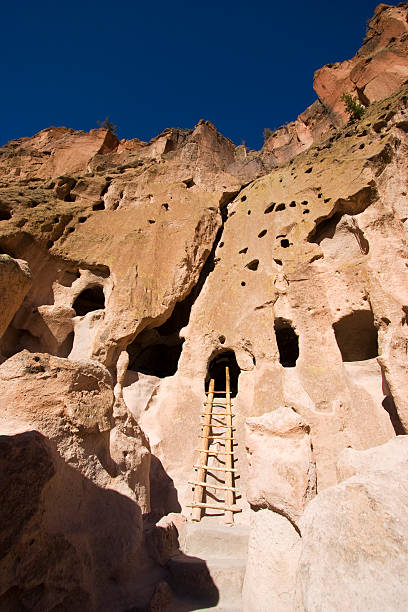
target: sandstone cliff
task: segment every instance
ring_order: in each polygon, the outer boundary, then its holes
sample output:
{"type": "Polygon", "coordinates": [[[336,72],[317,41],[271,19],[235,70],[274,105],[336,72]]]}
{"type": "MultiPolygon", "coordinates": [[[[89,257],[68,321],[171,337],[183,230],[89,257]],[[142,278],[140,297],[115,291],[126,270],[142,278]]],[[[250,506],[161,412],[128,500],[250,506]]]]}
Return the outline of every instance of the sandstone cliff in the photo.
{"type": "MultiPolygon", "coordinates": [[[[395,570],[397,552],[406,568],[406,548],[401,542],[390,557],[372,547],[372,540],[400,541],[407,520],[399,502],[381,492],[387,481],[398,498],[398,476],[403,470],[408,414],[408,250],[407,246],[408,198],[406,158],[408,150],[408,3],[377,7],[362,48],[352,60],[322,68],[313,81],[320,100],[291,124],[271,135],[261,152],[248,152],[221,135],[211,123],[201,120],[193,130],[168,129],[149,142],[122,140],[102,128],[88,133],[55,126],[0,148],[0,279],[2,302],[0,321],[0,416],[3,516],[0,610],[194,610],[178,598],[187,581],[200,589],[189,564],[178,556],[192,495],[200,419],[208,380],[222,359],[229,365],[234,393],[234,452],[237,472],[238,540],[251,524],[243,601],[245,610],[293,610],[340,610],[339,566],[347,584],[347,607],[354,610],[407,609],[406,569],[395,570]],[[340,97],[343,90],[355,93],[368,109],[360,121],[348,122],[340,97]],[[388,453],[402,453],[401,461],[388,462],[379,476],[373,467],[388,453]],[[369,525],[358,540],[361,507],[370,508],[369,525]],[[346,504],[354,540],[350,541],[342,518],[346,504]],[[358,580],[348,558],[360,550],[358,580]],[[386,599],[370,596],[376,579],[386,599]],[[378,575],[377,554],[382,555],[385,579],[378,575]],[[375,520],[384,512],[389,518],[380,530],[375,520]],[[330,570],[330,586],[324,584],[324,563],[330,570]],[[392,574],[394,588],[380,586],[392,574]],[[393,520],[402,520],[399,529],[389,527],[393,520]]],[[[200,565],[202,591],[218,584],[222,571],[212,574],[200,565]]],[[[193,549],[199,558],[205,544],[193,549]]]]}

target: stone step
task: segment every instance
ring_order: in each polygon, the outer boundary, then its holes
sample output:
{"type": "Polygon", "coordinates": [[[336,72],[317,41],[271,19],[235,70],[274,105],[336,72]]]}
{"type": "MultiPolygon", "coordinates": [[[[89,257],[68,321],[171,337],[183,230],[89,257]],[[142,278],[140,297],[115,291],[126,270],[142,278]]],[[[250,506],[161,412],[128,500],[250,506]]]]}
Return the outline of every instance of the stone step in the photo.
{"type": "Polygon", "coordinates": [[[196,599],[174,596],[170,606],[166,608],[166,612],[190,612],[193,610],[196,612],[243,612],[243,608],[241,606],[219,605],[208,607],[205,602],[196,599]]]}
{"type": "Polygon", "coordinates": [[[206,559],[210,575],[216,586],[219,592],[219,599],[218,604],[222,606],[236,606],[241,605],[242,597],[242,590],[246,567],[246,558],[228,558],[224,559],[217,557],[206,559]]]}
{"type": "Polygon", "coordinates": [[[207,606],[211,605],[233,606],[240,606],[242,586],[245,574],[246,558],[229,558],[209,557],[205,559],[181,554],[170,559],[167,566],[170,573],[170,583],[177,596],[196,598],[203,601],[207,606]]]}
{"type": "Polygon", "coordinates": [[[169,559],[167,566],[170,576],[170,586],[178,597],[197,599],[208,605],[217,605],[219,601],[219,592],[211,576],[205,560],[181,553],[169,559]]]}
{"type": "Polygon", "coordinates": [[[186,554],[206,558],[209,554],[212,557],[218,556],[222,558],[246,558],[248,545],[249,527],[238,525],[231,526],[217,525],[206,525],[203,520],[199,523],[193,523],[189,522],[185,524],[183,536],[183,549],[186,554]]]}

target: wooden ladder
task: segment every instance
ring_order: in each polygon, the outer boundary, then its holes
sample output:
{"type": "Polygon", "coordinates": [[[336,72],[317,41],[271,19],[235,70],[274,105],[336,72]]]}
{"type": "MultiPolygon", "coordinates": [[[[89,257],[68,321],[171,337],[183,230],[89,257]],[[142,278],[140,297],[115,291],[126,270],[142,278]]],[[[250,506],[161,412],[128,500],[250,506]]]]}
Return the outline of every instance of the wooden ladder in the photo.
{"type": "Polygon", "coordinates": [[[200,455],[198,464],[194,465],[197,479],[189,482],[194,488],[193,503],[188,505],[192,510],[191,517],[193,521],[201,521],[202,511],[207,508],[225,511],[225,523],[234,524],[234,512],[241,512],[241,508],[235,506],[235,498],[238,491],[234,486],[234,475],[237,471],[234,467],[234,444],[231,403],[231,394],[229,369],[227,365],[225,391],[214,391],[214,379],[210,380],[205,410],[203,414],[204,420],[201,424],[201,444],[199,449],[200,455]],[[210,503],[206,501],[207,488],[226,492],[224,504],[210,503]],[[207,481],[207,475],[216,472],[219,481],[219,472],[225,472],[224,484],[213,484],[207,481]],[[209,456],[219,457],[224,456],[226,464],[218,466],[207,465],[209,456]],[[225,405],[214,400],[214,395],[225,395],[225,405]],[[219,442],[223,442],[224,450],[211,449],[210,446],[219,442]],[[225,407],[225,412],[221,412],[221,407],[225,407]],[[218,411],[214,412],[215,407],[218,411]]]}

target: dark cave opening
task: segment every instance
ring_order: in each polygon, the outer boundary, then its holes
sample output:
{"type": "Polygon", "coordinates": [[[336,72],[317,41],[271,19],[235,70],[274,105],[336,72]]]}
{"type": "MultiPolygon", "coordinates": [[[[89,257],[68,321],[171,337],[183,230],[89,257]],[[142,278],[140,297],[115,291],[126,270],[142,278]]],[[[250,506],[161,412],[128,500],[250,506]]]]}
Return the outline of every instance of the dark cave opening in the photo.
{"type": "Polygon", "coordinates": [[[130,344],[127,348],[129,355],[129,362],[128,369],[137,372],[161,378],[172,376],[176,373],[179,359],[182,349],[182,339],[174,344],[164,343],[168,339],[158,336],[157,343],[144,345],[139,338],[130,344]]]}
{"type": "Polygon", "coordinates": [[[374,317],[371,310],[359,310],[343,317],[337,322],[333,324],[336,340],[344,362],[361,361],[374,358],[378,356],[378,335],[377,330],[374,325],[374,317]]]}
{"type": "Polygon", "coordinates": [[[216,355],[209,363],[205,384],[206,391],[208,391],[209,383],[210,379],[214,379],[214,384],[215,392],[225,391],[226,381],[226,367],[229,366],[230,380],[231,397],[236,397],[238,390],[238,380],[240,373],[240,369],[238,365],[234,351],[230,350],[226,350],[216,355]]]}
{"type": "Polygon", "coordinates": [[[86,289],[79,294],[75,300],[72,307],[75,311],[77,316],[83,316],[90,312],[97,310],[104,309],[105,307],[105,299],[102,287],[99,284],[94,286],[86,289]]]}
{"type": "Polygon", "coordinates": [[[291,325],[291,323],[285,319],[281,318],[276,318],[274,324],[275,333],[279,352],[280,362],[283,367],[296,367],[296,362],[299,356],[299,341],[298,336],[291,325]]]}

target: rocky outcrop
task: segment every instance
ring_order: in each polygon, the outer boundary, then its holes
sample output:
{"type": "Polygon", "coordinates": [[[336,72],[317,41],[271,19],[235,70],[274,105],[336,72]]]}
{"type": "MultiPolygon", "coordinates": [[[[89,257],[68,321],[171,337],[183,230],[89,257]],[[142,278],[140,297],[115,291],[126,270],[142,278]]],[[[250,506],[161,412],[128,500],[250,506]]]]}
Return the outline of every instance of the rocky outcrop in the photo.
{"type": "MultiPolygon", "coordinates": [[[[356,471],[355,475],[321,493],[309,504],[301,521],[302,549],[298,573],[299,587],[299,608],[306,611],[350,609],[358,611],[369,610],[405,610],[408,604],[407,575],[407,560],[408,550],[405,536],[408,525],[408,482],[407,477],[408,439],[404,437],[369,451],[354,451],[349,461],[356,471]],[[393,458],[392,465],[387,460],[392,452],[393,458]]],[[[347,460],[345,455],[342,468],[347,460]]]]}
{"type": "Polygon", "coordinates": [[[7,255],[0,255],[0,289],[2,297],[0,319],[0,337],[3,335],[15,314],[20,306],[31,285],[31,276],[29,268],[26,262],[20,260],[16,260],[7,255]]]}
{"type": "Polygon", "coordinates": [[[249,465],[247,499],[253,508],[267,508],[281,514],[296,524],[303,513],[306,505],[316,494],[316,474],[312,451],[312,446],[308,427],[301,417],[290,408],[281,407],[260,417],[248,418],[246,422],[246,443],[249,465]]]}
{"type": "Polygon", "coordinates": [[[264,163],[283,165],[296,155],[323,139],[329,137],[334,130],[345,125],[350,120],[341,97],[343,93],[351,93],[365,106],[388,97],[400,88],[408,79],[408,26],[407,22],[408,4],[404,2],[396,6],[381,4],[376,8],[373,18],[369,22],[363,44],[353,59],[339,63],[329,64],[315,72],[313,84],[318,100],[307,109],[294,121],[274,131],[266,140],[261,155],[264,163]]]}
{"type": "Polygon", "coordinates": [[[23,351],[0,366],[1,411],[0,418],[2,481],[2,540],[0,602],[1,609],[43,609],[61,605],[65,609],[118,610],[118,600],[131,603],[144,596],[145,584],[141,584],[138,577],[142,559],[142,512],[149,511],[149,453],[143,434],[129,415],[122,416],[113,410],[113,395],[110,373],[98,362],[79,362],[23,351]]]}

